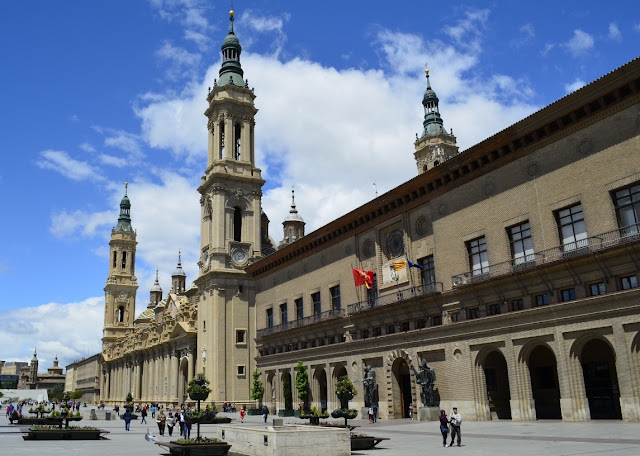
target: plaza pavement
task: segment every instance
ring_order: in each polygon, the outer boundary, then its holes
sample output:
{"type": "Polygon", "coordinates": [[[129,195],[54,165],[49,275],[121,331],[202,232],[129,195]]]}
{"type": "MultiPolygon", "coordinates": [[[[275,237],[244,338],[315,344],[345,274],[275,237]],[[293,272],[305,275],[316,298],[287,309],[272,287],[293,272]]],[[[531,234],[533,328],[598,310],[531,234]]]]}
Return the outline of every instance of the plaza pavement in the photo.
{"type": "MultiPolygon", "coordinates": [[[[504,420],[484,422],[462,421],[462,447],[443,448],[438,422],[420,422],[408,420],[381,420],[373,424],[358,419],[348,422],[358,427],[355,432],[382,437],[389,437],[391,440],[381,442],[375,450],[354,452],[352,456],[371,455],[384,456],[407,455],[456,455],[573,456],[582,455],[601,456],[605,455],[628,456],[640,456],[640,423],[629,423],[618,421],[593,421],[578,423],[568,423],[560,421],[514,422],[504,420]]],[[[0,455],[33,456],[88,456],[149,455],[158,456],[168,452],[144,439],[148,427],[162,441],[174,440],[179,431],[177,427],[172,438],[159,436],[155,420],[148,417],[148,425],[133,420],[130,432],[126,432],[122,420],[100,421],[84,420],[77,424],[97,427],[109,431],[104,440],[94,441],[24,441],[18,425],[10,425],[3,413],[0,419],[0,455]]],[[[244,426],[260,428],[265,426],[261,416],[246,416],[244,426]]],[[[201,435],[217,437],[217,425],[201,425],[201,435]]],[[[233,423],[240,425],[238,413],[220,414],[234,418],[233,423]]],[[[284,423],[302,423],[307,421],[285,417],[284,423]]],[[[196,434],[195,424],[191,436],[196,434]]],[[[322,448],[318,448],[318,454],[322,454],[322,448]]],[[[267,422],[271,423],[272,415],[267,422]]]]}

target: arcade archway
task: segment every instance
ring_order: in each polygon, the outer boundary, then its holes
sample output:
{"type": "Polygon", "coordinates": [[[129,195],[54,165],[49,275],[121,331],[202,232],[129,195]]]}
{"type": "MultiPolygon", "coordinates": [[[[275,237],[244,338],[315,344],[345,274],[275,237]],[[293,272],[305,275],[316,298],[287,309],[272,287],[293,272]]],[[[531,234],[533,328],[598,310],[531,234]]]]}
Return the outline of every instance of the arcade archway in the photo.
{"type": "Polygon", "coordinates": [[[531,386],[535,407],[537,419],[561,419],[560,392],[557,371],[557,364],[555,356],[551,349],[544,345],[539,345],[532,350],[529,357],[528,364],[531,381],[531,386]]]}
{"type": "Polygon", "coordinates": [[[600,339],[592,339],[583,346],[580,358],[583,374],[586,395],[588,400],[591,419],[622,419],[620,403],[620,395],[615,360],[615,354],[609,344],[600,339]]]}

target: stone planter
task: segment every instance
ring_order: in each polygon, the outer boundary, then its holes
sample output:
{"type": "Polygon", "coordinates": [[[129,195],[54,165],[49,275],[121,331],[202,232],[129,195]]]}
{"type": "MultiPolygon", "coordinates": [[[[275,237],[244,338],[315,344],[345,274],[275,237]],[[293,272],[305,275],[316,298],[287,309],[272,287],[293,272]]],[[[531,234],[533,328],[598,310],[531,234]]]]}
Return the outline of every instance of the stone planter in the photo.
{"type": "Polygon", "coordinates": [[[172,441],[168,443],[164,442],[155,442],[156,444],[169,450],[171,455],[180,456],[217,456],[226,455],[231,447],[231,445],[225,442],[211,443],[203,443],[187,444],[179,443],[172,441]]]}
{"type": "Polygon", "coordinates": [[[23,431],[26,435],[22,437],[26,440],[96,440],[100,439],[101,435],[109,432],[100,429],[94,430],[70,429],[48,430],[35,430],[27,429],[29,430],[23,431]]]}
{"type": "Polygon", "coordinates": [[[357,437],[351,436],[351,450],[354,451],[367,450],[372,449],[375,445],[375,441],[374,437],[357,437]]]}
{"type": "Polygon", "coordinates": [[[281,417],[293,417],[295,411],[293,410],[289,410],[285,409],[283,410],[279,410],[278,412],[278,416],[281,417]]]}

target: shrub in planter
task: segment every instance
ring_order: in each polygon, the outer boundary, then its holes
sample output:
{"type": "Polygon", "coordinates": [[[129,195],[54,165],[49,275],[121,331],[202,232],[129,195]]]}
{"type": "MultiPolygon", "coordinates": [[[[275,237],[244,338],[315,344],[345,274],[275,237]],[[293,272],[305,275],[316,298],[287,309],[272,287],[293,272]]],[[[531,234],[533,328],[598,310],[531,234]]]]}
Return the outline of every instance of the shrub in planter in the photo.
{"type": "Polygon", "coordinates": [[[357,415],[357,410],[352,409],[348,409],[348,403],[357,393],[356,388],[347,376],[342,376],[336,384],[336,395],[341,403],[341,409],[332,410],[331,416],[335,418],[345,418],[345,427],[348,427],[347,420],[350,419],[354,419],[357,415]]]}
{"type": "Polygon", "coordinates": [[[208,386],[210,382],[203,373],[198,373],[188,384],[187,392],[191,400],[206,400],[211,390],[208,386]]]}

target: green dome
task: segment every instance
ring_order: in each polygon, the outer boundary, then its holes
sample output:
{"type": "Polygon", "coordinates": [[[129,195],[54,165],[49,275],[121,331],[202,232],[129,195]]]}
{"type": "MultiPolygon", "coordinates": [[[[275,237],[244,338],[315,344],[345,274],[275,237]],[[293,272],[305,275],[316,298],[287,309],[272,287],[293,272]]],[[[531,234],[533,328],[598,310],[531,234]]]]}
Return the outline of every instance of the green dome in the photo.
{"type": "Polygon", "coordinates": [[[225,47],[226,48],[232,47],[240,51],[241,50],[241,46],[239,42],[239,40],[236,35],[231,32],[225,39],[220,49],[224,51],[225,47]]]}
{"type": "Polygon", "coordinates": [[[223,57],[223,62],[219,72],[219,79],[217,85],[222,86],[230,84],[235,86],[244,87],[245,83],[240,61],[240,57],[242,49],[238,39],[233,30],[234,12],[230,10],[230,26],[229,33],[223,42],[221,49],[223,57]]]}

